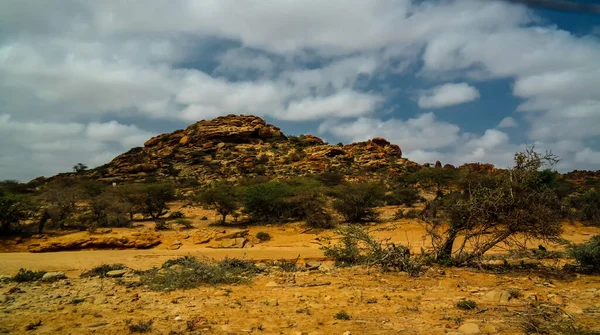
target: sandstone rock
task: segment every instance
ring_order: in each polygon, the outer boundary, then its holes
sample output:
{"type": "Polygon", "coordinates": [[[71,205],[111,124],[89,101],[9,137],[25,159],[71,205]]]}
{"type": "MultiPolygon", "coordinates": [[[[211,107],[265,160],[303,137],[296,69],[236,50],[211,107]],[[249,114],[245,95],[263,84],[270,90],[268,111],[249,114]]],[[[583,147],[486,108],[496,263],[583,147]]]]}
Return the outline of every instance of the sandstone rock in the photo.
{"type": "Polygon", "coordinates": [[[553,304],[563,305],[564,301],[561,296],[550,294],[552,295],[548,295],[548,301],[553,304]]]}
{"type": "Polygon", "coordinates": [[[113,270],[106,273],[106,276],[114,278],[121,277],[126,273],[127,273],[128,270],[124,269],[120,270],[113,270]]]}
{"type": "Polygon", "coordinates": [[[486,301],[491,302],[496,302],[496,303],[500,302],[502,297],[503,297],[504,291],[494,290],[489,292],[488,292],[484,295],[483,299],[486,301]]]}
{"type": "Polygon", "coordinates": [[[584,313],[582,308],[574,304],[567,304],[564,308],[567,312],[573,315],[577,315],[582,314],[584,313]]]}
{"type": "Polygon", "coordinates": [[[54,281],[66,278],[66,276],[64,272],[46,272],[42,277],[42,281],[54,281]]]}
{"type": "Polygon", "coordinates": [[[267,283],[266,286],[269,287],[276,287],[280,286],[277,282],[273,281],[271,281],[267,283]]]}
{"type": "Polygon", "coordinates": [[[511,298],[511,294],[507,291],[503,291],[500,297],[500,302],[503,303],[508,303],[511,298]]]}
{"type": "Polygon", "coordinates": [[[320,263],[322,262],[314,261],[308,261],[305,263],[305,267],[309,270],[315,270],[319,269],[322,264],[320,263]]]}
{"type": "Polygon", "coordinates": [[[459,331],[464,334],[476,334],[480,333],[480,329],[478,325],[474,323],[465,323],[458,328],[458,332],[459,331]]]}
{"type": "Polygon", "coordinates": [[[226,239],[233,239],[246,236],[248,235],[249,231],[248,229],[245,229],[241,230],[234,230],[221,235],[214,238],[215,241],[218,241],[226,239]]]}

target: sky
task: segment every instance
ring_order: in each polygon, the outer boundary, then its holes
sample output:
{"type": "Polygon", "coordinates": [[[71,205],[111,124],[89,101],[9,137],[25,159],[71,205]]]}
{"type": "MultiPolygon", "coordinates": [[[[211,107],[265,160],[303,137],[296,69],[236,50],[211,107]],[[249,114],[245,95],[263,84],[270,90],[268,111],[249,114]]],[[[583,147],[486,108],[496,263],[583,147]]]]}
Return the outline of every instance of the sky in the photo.
{"type": "Polygon", "coordinates": [[[456,165],[471,162],[485,162],[508,168],[515,153],[533,145],[539,151],[551,150],[562,159],[556,167],[560,171],[600,169],[600,14],[572,13],[540,9],[498,0],[370,0],[291,0],[269,1],[233,0],[102,0],[0,0],[0,178],[24,181],[71,170],[78,161],[92,167],[100,165],[155,135],[183,128],[194,122],[229,114],[259,115],[289,134],[311,133],[331,143],[361,141],[380,136],[402,147],[404,157],[420,163],[439,161],[456,165]]]}

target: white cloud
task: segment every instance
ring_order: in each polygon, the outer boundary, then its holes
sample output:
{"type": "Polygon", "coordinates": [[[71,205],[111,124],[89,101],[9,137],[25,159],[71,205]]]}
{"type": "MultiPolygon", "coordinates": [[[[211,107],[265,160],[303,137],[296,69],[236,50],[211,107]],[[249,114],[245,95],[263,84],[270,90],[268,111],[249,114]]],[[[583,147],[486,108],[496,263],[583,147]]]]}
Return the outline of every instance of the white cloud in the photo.
{"type": "Polygon", "coordinates": [[[505,117],[505,118],[501,120],[497,127],[500,128],[510,128],[517,127],[518,125],[517,121],[514,118],[510,117],[505,117]]]}
{"type": "Polygon", "coordinates": [[[407,120],[391,119],[386,121],[370,118],[360,118],[355,121],[338,123],[332,122],[324,122],[319,128],[320,133],[329,133],[341,138],[351,141],[362,141],[376,137],[383,137],[394,143],[402,144],[402,149],[408,151],[426,149],[438,149],[454,146],[459,140],[459,134],[460,128],[456,125],[437,120],[433,113],[427,113],[407,120]]]}
{"type": "Polygon", "coordinates": [[[440,108],[464,103],[476,100],[479,98],[479,91],[474,87],[466,83],[450,83],[438,86],[426,91],[422,92],[418,100],[418,104],[420,108],[440,108]]]}
{"type": "MultiPolygon", "coordinates": [[[[44,150],[60,152],[66,162],[79,153],[93,152],[97,160],[107,160],[111,154],[142,141],[149,134],[136,126],[138,120],[196,121],[230,113],[254,114],[289,121],[327,120],[331,134],[347,140],[383,136],[399,142],[407,152],[424,159],[438,154],[452,162],[462,159],[486,159],[502,163],[523,145],[512,145],[504,132],[481,129],[477,134],[462,133],[459,125],[440,121],[431,113],[404,120],[399,117],[404,100],[395,100],[398,92],[416,92],[423,88],[414,86],[426,80],[434,89],[424,91],[418,100],[420,108],[439,108],[479,99],[478,83],[497,78],[510,81],[514,98],[522,100],[517,110],[523,113],[519,130],[526,131],[527,140],[545,148],[555,147],[564,158],[562,167],[598,167],[591,158],[598,149],[600,114],[600,42],[594,37],[581,37],[542,23],[526,7],[501,1],[460,0],[438,1],[386,0],[350,0],[339,4],[317,0],[264,2],[229,0],[193,0],[137,2],[113,0],[95,1],[24,0],[0,2],[0,96],[4,110],[15,118],[1,119],[33,136],[22,141],[1,139],[8,146],[20,145],[19,161],[34,168],[28,173],[3,160],[1,170],[9,175],[32,176],[34,170],[48,174],[55,161],[44,150]],[[118,113],[135,124],[93,123],[112,119],[118,113]],[[397,106],[396,116],[384,121],[379,119],[391,105],[397,106]],[[416,75],[425,80],[410,81],[416,75]]],[[[508,116],[497,128],[513,127],[516,122],[508,116]]],[[[7,157],[16,157],[17,151],[4,149],[7,157]]]]}
{"type": "Polygon", "coordinates": [[[0,171],[9,178],[25,179],[43,175],[47,176],[60,172],[70,171],[72,166],[78,162],[82,162],[92,167],[105,163],[118,154],[134,146],[139,146],[154,134],[139,129],[135,126],[121,124],[115,121],[104,123],[92,123],[86,124],[76,123],[39,122],[14,120],[11,116],[4,114],[0,116],[0,131],[3,135],[0,139],[0,171]]]}

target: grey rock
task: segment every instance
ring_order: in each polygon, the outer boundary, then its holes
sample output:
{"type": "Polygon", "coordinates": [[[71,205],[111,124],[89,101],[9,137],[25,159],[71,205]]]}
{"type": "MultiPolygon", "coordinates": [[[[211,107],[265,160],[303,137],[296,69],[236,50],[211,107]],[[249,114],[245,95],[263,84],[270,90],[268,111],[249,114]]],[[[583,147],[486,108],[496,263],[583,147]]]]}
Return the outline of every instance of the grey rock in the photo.
{"type": "Polygon", "coordinates": [[[121,277],[129,270],[124,269],[122,270],[113,270],[106,273],[107,278],[108,277],[115,278],[121,277]]]}
{"type": "Polygon", "coordinates": [[[316,270],[320,268],[321,264],[321,262],[315,261],[307,261],[305,265],[305,267],[309,270],[316,270]]]}
{"type": "Polygon", "coordinates": [[[44,274],[42,278],[42,281],[55,281],[57,280],[66,278],[66,276],[64,272],[48,272],[44,274]]]}

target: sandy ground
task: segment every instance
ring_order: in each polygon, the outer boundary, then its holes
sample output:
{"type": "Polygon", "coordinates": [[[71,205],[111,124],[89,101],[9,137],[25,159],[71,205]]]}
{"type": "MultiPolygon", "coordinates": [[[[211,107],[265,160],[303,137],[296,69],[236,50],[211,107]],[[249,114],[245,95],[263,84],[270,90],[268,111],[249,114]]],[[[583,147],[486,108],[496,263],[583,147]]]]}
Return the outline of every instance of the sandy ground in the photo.
{"type": "MultiPolygon", "coordinates": [[[[379,272],[362,268],[338,269],[329,266],[316,271],[292,273],[270,271],[255,278],[249,284],[239,285],[209,286],[191,290],[166,293],[152,292],[145,288],[129,289],[116,283],[115,279],[78,278],[82,271],[104,263],[122,263],[134,269],[145,269],[162,264],[165,260],[186,255],[219,259],[233,257],[261,261],[282,259],[323,260],[321,248],[334,233],[330,231],[308,231],[299,223],[281,226],[221,227],[207,227],[214,216],[212,212],[187,208],[182,209],[196,227],[191,230],[175,229],[159,233],[163,243],[152,249],[94,250],[35,253],[26,252],[27,246],[40,240],[78,238],[89,233],[83,232],[61,236],[48,236],[0,242],[0,275],[13,275],[21,268],[50,271],[64,271],[69,278],[55,283],[0,284],[0,333],[59,334],[128,334],[127,321],[153,320],[152,334],[298,334],[466,334],[465,324],[471,327],[475,324],[481,334],[521,334],[521,316],[532,304],[553,309],[565,318],[587,327],[600,327],[600,276],[577,276],[558,278],[533,270],[498,274],[470,269],[446,268],[431,268],[422,277],[412,278],[404,274],[379,272]],[[272,240],[245,249],[216,249],[192,243],[191,238],[195,231],[209,228],[225,230],[247,228],[251,237],[260,231],[270,233],[272,240]],[[478,302],[478,310],[464,311],[456,308],[455,303],[463,298],[478,302]],[[522,297],[508,301],[497,299],[503,291],[514,288],[523,293],[522,297]],[[343,310],[350,315],[350,320],[335,320],[334,314],[343,310]],[[183,241],[180,250],[167,250],[173,240],[183,241]],[[33,321],[41,321],[41,326],[29,331],[23,328],[33,321]],[[200,220],[205,214],[210,220],[200,220]],[[17,285],[22,292],[14,292],[17,285]]],[[[412,220],[388,221],[395,208],[385,208],[383,222],[373,227],[376,236],[408,245],[415,251],[428,246],[422,224],[412,220]]],[[[600,233],[600,229],[565,223],[563,237],[579,244],[600,233]]],[[[152,230],[150,223],[142,223],[137,228],[112,230],[109,234],[117,236],[152,230]]],[[[548,249],[560,249],[559,245],[548,245],[548,249]]]]}

